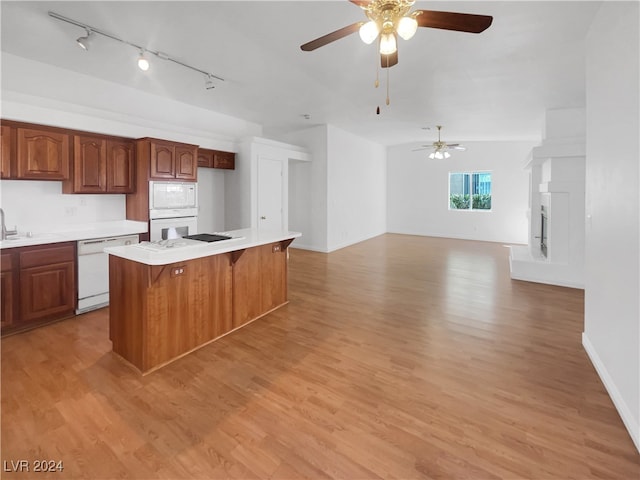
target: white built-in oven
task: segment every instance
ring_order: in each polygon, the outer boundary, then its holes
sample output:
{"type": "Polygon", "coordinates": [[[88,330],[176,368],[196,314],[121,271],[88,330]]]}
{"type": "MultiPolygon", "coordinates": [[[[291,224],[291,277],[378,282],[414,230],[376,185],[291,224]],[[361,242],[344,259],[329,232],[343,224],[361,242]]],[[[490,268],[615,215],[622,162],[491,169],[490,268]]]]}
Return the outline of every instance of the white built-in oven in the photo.
{"type": "Polygon", "coordinates": [[[197,194],[197,184],[193,182],[167,182],[149,181],[150,227],[150,240],[154,241],[177,238],[197,233],[197,215],[198,211],[197,194]]]}

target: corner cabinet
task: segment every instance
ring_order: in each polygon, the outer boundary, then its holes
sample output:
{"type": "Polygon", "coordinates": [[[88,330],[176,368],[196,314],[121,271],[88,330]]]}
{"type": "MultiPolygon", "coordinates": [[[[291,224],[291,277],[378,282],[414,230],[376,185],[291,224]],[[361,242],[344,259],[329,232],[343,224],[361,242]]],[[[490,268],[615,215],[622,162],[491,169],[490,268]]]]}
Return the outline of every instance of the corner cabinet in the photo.
{"type": "Polygon", "coordinates": [[[74,135],[73,140],[73,152],[72,179],[63,182],[63,193],[132,193],[135,187],[134,182],[134,150],[132,142],[124,139],[114,139],[100,136],[74,135]]]}
{"type": "Polygon", "coordinates": [[[185,144],[156,139],[145,138],[138,141],[138,148],[139,162],[143,162],[149,165],[149,178],[157,180],[166,180],[197,181],[197,170],[198,146],[185,144]]]}
{"type": "Polygon", "coordinates": [[[69,135],[60,131],[40,129],[17,128],[17,178],[35,180],[69,180],[69,165],[70,161],[69,146],[69,135]]]}
{"type": "Polygon", "coordinates": [[[235,153],[229,152],[206,149],[198,149],[198,167],[225,169],[235,169],[235,153]]]}
{"type": "Polygon", "coordinates": [[[1,256],[2,270],[1,298],[2,302],[2,334],[13,333],[29,329],[53,321],[73,316],[77,302],[76,273],[76,247],[74,242],[65,242],[38,246],[7,249],[1,256]]]}

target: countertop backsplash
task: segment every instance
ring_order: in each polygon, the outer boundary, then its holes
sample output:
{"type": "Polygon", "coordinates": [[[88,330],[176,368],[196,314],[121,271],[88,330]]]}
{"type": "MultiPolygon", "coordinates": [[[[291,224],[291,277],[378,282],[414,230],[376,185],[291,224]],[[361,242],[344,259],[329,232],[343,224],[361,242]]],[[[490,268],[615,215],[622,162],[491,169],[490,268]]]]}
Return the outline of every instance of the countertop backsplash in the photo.
{"type": "Polygon", "coordinates": [[[39,233],[62,229],[66,226],[73,226],[91,223],[124,220],[126,216],[126,198],[124,194],[112,194],[108,195],[92,194],[62,194],[62,182],[51,181],[1,180],[0,185],[0,205],[5,213],[5,221],[7,228],[13,229],[15,225],[21,233],[29,231],[39,233]]]}

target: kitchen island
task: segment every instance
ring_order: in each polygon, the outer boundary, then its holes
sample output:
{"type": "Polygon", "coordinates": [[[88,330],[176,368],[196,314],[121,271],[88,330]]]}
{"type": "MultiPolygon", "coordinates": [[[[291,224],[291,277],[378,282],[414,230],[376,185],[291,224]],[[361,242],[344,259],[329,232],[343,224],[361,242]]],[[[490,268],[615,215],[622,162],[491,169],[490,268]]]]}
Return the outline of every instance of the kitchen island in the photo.
{"type": "Polygon", "coordinates": [[[232,239],[211,243],[180,239],[164,245],[144,244],[104,249],[109,255],[110,309],[110,336],[114,352],[142,373],[146,374],[205,345],[218,338],[255,320],[287,303],[287,248],[300,233],[287,231],[262,233],[254,229],[244,229],[222,233],[232,239]]]}

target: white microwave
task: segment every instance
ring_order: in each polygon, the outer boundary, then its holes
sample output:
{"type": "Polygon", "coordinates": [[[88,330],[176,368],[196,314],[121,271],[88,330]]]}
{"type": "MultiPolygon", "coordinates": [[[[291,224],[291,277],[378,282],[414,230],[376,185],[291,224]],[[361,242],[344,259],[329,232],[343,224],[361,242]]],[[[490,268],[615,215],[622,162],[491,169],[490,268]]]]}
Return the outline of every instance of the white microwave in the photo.
{"type": "Polygon", "coordinates": [[[169,209],[173,210],[180,209],[193,209],[197,210],[197,183],[193,182],[171,182],[149,181],[149,206],[150,210],[158,210],[169,209]]]}

